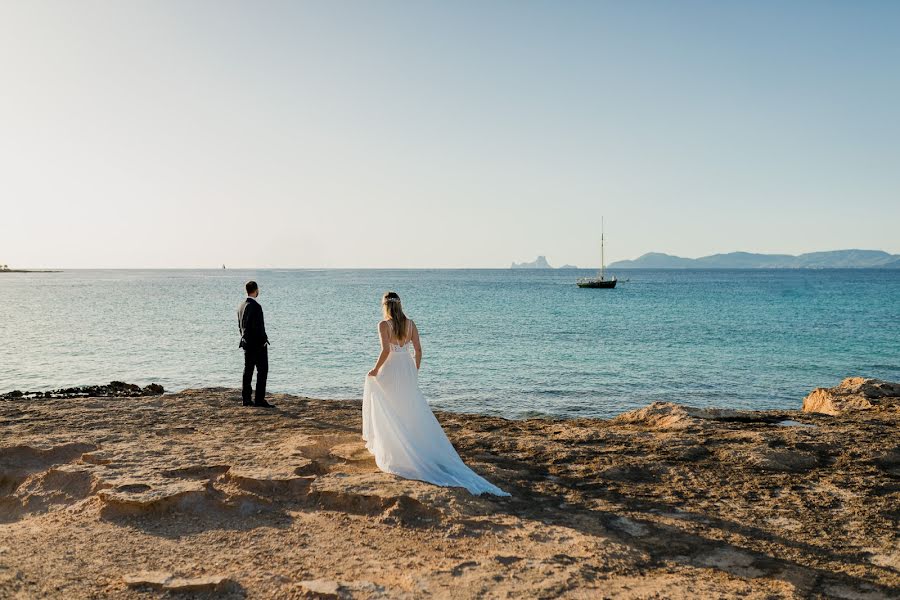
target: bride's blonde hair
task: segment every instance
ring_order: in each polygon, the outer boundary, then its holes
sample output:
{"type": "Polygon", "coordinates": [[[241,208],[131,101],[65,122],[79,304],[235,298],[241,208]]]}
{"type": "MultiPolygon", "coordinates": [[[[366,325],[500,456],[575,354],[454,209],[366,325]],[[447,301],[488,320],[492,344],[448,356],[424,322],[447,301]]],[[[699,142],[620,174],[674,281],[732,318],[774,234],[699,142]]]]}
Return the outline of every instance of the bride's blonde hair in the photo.
{"type": "Polygon", "coordinates": [[[402,342],[406,339],[408,328],[408,319],[402,309],[401,301],[399,296],[396,292],[388,291],[383,296],[382,303],[384,318],[390,320],[395,339],[402,342]]]}

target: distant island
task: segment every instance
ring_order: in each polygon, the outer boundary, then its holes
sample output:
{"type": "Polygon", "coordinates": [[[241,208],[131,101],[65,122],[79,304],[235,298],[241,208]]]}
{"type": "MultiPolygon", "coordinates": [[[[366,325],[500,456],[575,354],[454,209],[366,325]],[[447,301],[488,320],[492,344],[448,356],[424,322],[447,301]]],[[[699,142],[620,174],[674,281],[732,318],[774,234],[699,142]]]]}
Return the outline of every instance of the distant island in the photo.
{"type": "Polygon", "coordinates": [[[4,264],[0,264],[0,273],[49,273],[60,272],[58,271],[51,271],[45,270],[37,271],[31,270],[11,269],[8,265],[4,264]]]}
{"type": "Polygon", "coordinates": [[[900,268],[900,256],[877,250],[848,249],[801,254],[796,256],[785,254],[764,254],[741,252],[718,254],[692,259],[654,252],[645,254],[637,259],[618,261],[610,264],[608,268],[678,269],[691,268],[726,269],[778,269],[866,268],[895,269],[900,268]]]}
{"type": "MultiPolygon", "coordinates": [[[[519,263],[513,262],[511,266],[512,269],[554,269],[548,262],[545,256],[538,256],[535,261],[519,263]]],[[[577,266],[565,264],[558,269],[578,269],[577,266]]]]}

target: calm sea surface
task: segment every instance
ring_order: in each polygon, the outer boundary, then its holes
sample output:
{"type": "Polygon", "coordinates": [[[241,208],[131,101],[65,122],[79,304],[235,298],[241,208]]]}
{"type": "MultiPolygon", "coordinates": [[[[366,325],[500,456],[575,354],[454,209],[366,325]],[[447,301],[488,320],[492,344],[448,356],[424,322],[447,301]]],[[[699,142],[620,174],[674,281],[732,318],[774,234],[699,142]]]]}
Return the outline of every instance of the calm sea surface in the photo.
{"type": "Polygon", "coordinates": [[[154,270],[150,271],[71,271],[58,274],[0,274],[0,391],[46,389],[119,380],[144,384],[157,381],[171,391],[198,386],[239,387],[242,363],[235,313],[247,279],[257,279],[271,341],[269,390],[327,398],[360,398],[365,375],[377,357],[381,294],[388,289],[399,291],[408,315],[417,321],[426,352],[420,382],[432,405],[441,409],[502,415],[611,416],[660,399],[690,404],[753,408],[798,408],[804,395],[816,386],[836,384],[843,376],[862,375],[900,380],[900,270],[720,270],[618,271],[623,281],[616,290],[581,290],[573,282],[588,271],[530,270],[154,270]]]}

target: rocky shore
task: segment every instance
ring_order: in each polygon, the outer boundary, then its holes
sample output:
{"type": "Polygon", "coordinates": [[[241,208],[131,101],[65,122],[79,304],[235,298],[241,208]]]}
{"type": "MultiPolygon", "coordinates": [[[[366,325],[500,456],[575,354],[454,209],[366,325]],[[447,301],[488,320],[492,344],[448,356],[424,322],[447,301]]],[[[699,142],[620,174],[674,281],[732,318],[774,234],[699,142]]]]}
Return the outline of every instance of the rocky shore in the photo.
{"type": "Polygon", "coordinates": [[[106,385],[83,386],[44,391],[24,392],[20,390],[14,390],[0,396],[0,400],[56,399],[87,397],[99,398],[104,397],[123,397],[154,396],[163,394],[165,390],[160,384],[152,383],[142,388],[135,384],[131,384],[118,381],[113,381],[106,385]]]}
{"type": "Polygon", "coordinates": [[[360,403],[274,395],[275,411],[242,408],[237,390],[203,388],[169,395],[0,401],[0,598],[155,598],[161,596],[243,598],[605,598],[897,598],[900,594],[900,385],[850,378],[837,388],[815,390],[806,401],[807,412],[708,410],[661,402],[610,420],[508,420],[477,415],[437,413],[467,463],[512,494],[512,498],[473,497],[463,491],[404,480],[379,472],[360,439],[360,403]]]}

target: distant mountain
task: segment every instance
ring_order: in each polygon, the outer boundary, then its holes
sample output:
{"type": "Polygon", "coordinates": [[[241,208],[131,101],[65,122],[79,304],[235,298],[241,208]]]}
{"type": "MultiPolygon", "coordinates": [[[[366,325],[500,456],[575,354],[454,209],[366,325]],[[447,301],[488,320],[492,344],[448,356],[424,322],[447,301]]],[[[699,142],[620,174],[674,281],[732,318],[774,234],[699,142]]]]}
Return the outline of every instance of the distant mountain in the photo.
{"type": "Polygon", "coordinates": [[[900,255],[893,255],[883,251],[850,249],[801,254],[797,256],[784,254],[761,254],[742,252],[736,252],[707,256],[695,259],[685,258],[659,253],[648,253],[634,260],[625,260],[612,263],[608,268],[640,268],[659,269],[704,268],[743,269],[766,268],[900,268],[900,255]]]}
{"type": "Polygon", "coordinates": [[[547,261],[546,256],[538,256],[535,261],[531,262],[527,262],[519,263],[513,262],[511,266],[512,269],[549,269],[553,268],[547,261]]]}
{"type": "Polygon", "coordinates": [[[800,268],[885,268],[900,261],[900,255],[892,255],[886,252],[870,250],[844,250],[840,251],[819,252],[804,254],[797,257],[800,268]]]}
{"type": "Polygon", "coordinates": [[[690,268],[693,264],[693,259],[683,258],[662,253],[651,252],[644,255],[635,260],[627,260],[615,262],[607,266],[610,268],[647,268],[656,269],[679,268],[690,268]]]}
{"type": "MultiPolygon", "coordinates": [[[[511,266],[512,269],[554,269],[548,262],[545,256],[538,256],[535,261],[529,262],[517,263],[513,262],[511,266]]],[[[578,266],[566,264],[558,268],[560,269],[578,269],[578,266]]]]}

